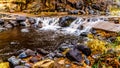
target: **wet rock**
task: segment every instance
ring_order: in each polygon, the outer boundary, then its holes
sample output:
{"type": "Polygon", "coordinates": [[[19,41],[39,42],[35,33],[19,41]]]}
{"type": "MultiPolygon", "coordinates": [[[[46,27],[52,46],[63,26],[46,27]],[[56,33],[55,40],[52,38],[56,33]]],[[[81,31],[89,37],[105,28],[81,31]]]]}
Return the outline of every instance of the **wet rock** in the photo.
{"type": "Polygon", "coordinates": [[[72,49],[68,52],[66,53],[66,57],[72,61],[81,62],[82,60],[82,55],[78,49],[74,48],[75,49],[72,49]]]}
{"type": "Polygon", "coordinates": [[[89,31],[93,34],[96,34],[97,33],[96,30],[92,29],[89,31]]]}
{"type": "Polygon", "coordinates": [[[65,68],[70,68],[71,66],[71,64],[67,64],[66,63],[65,68]]]}
{"type": "Polygon", "coordinates": [[[32,68],[53,68],[54,66],[54,61],[49,59],[48,59],[41,61],[34,64],[32,68]]]}
{"type": "Polygon", "coordinates": [[[84,37],[82,41],[84,41],[81,43],[85,43],[89,41],[89,38],[88,37],[84,37]]]}
{"type": "Polygon", "coordinates": [[[65,56],[61,53],[57,52],[55,53],[55,57],[60,58],[60,57],[64,57],[65,56]]]}
{"type": "Polygon", "coordinates": [[[22,59],[18,59],[14,56],[11,57],[7,60],[10,62],[15,66],[15,65],[19,65],[21,60],[22,59]]]}
{"type": "Polygon", "coordinates": [[[51,52],[46,56],[50,59],[53,59],[54,58],[56,54],[52,52],[51,52]]]}
{"type": "Polygon", "coordinates": [[[58,6],[56,10],[59,12],[64,12],[65,10],[66,9],[60,6],[58,6]]]}
{"type": "Polygon", "coordinates": [[[1,27],[0,27],[0,32],[1,32],[8,29],[1,27]]]}
{"type": "Polygon", "coordinates": [[[25,23],[26,28],[27,27],[31,26],[31,23],[28,18],[27,20],[26,18],[25,23]]]}
{"type": "Polygon", "coordinates": [[[76,17],[68,16],[64,16],[66,17],[61,17],[59,21],[59,25],[62,27],[66,27],[70,25],[70,23],[76,19],[76,17]]]}
{"type": "Polygon", "coordinates": [[[73,48],[74,46],[75,45],[63,44],[65,43],[61,44],[59,48],[58,49],[62,52],[63,52],[67,49],[69,48],[73,48]]]}
{"type": "Polygon", "coordinates": [[[30,60],[31,63],[35,63],[39,61],[40,59],[37,57],[32,57],[30,60]]]}
{"type": "Polygon", "coordinates": [[[23,64],[28,63],[24,60],[21,60],[21,64],[23,64]]]}
{"type": "Polygon", "coordinates": [[[98,21],[98,18],[91,18],[90,20],[91,22],[95,22],[98,21]]]}
{"type": "Polygon", "coordinates": [[[49,52],[41,48],[37,48],[36,51],[41,54],[43,55],[47,55],[49,52]]]}
{"type": "Polygon", "coordinates": [[[26,20],[26,17],[20,16],[19,15],[16,19],[16,21],[20,23],[21,22],[26,20]]]}
{"type": "Polygon", "coordinates": [[[38,22],[36,21],[32,26],[36,28],[42,28],[44,26],[42,24],[44,23],[40,21],[38,22]]]}
{"type": "Polygon", "coordinates": [[[76,47],[79,51],[83,51],[81,52],[87,56],[91,55],[91,49],[85,45],[77,45],[76,47]]]}
{"type": "Polygon", "coordinates": [[[90,61],[89,60],[85,55],[84,60],[85,58],[85,63],[88,65],[90,65],[90,61]]]}
{"type": "Polygon", "coordinates": [[[27,27],[31,26],[29,19],[25,19],[27,20],[20,22],[20,25],[27,27]]]}
{"type": "Polygon", "coordinates": [[[90,10],[88,11],[90,15],[91,13],[93,16],[95,12],[94,11],[94,10],[90,10]]]}
{"type": "Polygon", "coordinates": [[[29,56],[35,56],[36,54],[36,52],[30,49],[28,49],[24,52],[29,56]]]}
{"type": "Polygon", "coordinates": [[[73,62],[73,64],[80,66],[83,66],[85,64],[77,62],[73,62]]]}
{"type": "Polygon", "coordinates": [[[92,8],[96,10],[102,11],[102,10],[99,4],[92,4],[92,8]]]}
{"type": "Polygon", "coordinates": [[[67,14],[79,14],[80,10],[71,10],[67,12],[69,13],[67,14]]]}
{"type": "Polygon", "coordinates": [[[82,36],[87,37],[88,33],[87,32],[83,32],[79,35],[82,36]]]}
{"type": "Polygon", "coordinates": [[[22,31],[20,32],[27,33],[30,31],[26,28],[20,30],[22,31]]]}
{"type": "Polygon", "coordinates": [[[67,46],[62,46],[58,48],[60,49],[59,50],[63,52],[64,51],[69,47],[67,46]]]}
{"type": "Polygon", "coordinates": [[[2,62],[4,63],[0,63],[0,68],[10,68],[9,63],[10,62],[2,62]]]}
{"type": "Polygon", "coordinates": [[[8,28],[13,28],[12,24],[6,24],[5,27],[8,28]]]}
{"type": "Polygon", "coordinates": [[[108,37],[108,42],[115,42],[116,41],[116,37],[110,37],[109,39],[108,37]]]}
{"type": "Polygon", "coordinates": [[[4,20],[0,19],[0,25],[4,25],[4,20]]]}
{"type": "Polygon", "coordinates": [[[77,2],[76,5],[76,9],[82,9],[83,5],[83,2],[81,1],[79,2],[77,2]]]}
{"type": "Polygon", "coordinates": [[[18,25],[17,21],[10,20],[9,22],[10,22],[14,27],[18,25]]]}
{"type": "Polygon", "coordinates": [[[36,22],[37,21],[33,18],[28,18],[28,19],[31,24],[35,24],[36,22]]]}
{"type": "Polygon", "coordinates": [[[30,67],[24,66],[16,66],[13,68],[28,68],[30,67]]]}
{"type": "Polygon", "coordinates": [[[28,63],[25,63],[24,65],[30,68],[32,68],[32,65],[28,63]]]}
{"type": "Polygon", "coordinates": [[[25,49],[21,49],[17,51],[19,54],[25,51],[25,49]]]}
{"type": "Polygon", "coordinates": [[[14,42],[10,42],[10,45],[18,45],[19,43],[20,42],[12,41],[14,42]]]}
{"type": "Polygon", "coordinates": [[[24,52],[21,53],[21,55],[20,53],[18,57],[22,59],[23,58],[25,58],[29,56],[24,52]]]}

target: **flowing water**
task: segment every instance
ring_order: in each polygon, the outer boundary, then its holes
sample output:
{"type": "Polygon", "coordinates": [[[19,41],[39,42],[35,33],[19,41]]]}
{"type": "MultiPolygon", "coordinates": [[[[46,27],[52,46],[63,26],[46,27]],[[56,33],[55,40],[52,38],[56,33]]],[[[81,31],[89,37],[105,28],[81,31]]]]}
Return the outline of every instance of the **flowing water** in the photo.
{"type": "Polygon", "coordinates": [[[7,31],[4,31],[0,33],[0,55],[2,55],[6,53],[13,52],[14,52],[20,49],[28,48],[32,49],[39,48],[43,48],[49,50],[54,50],[58,45],[59,47],[59,44],[66,41],[67,40],[71,39],[76,36],[78,36],[83,32],[89,32],[92,27],[93,26],[99,22],[102,21],[103,23],[104,19],[101,20],[101,18],[90,18],[88,22],[88,18],[84,18],[78,17],[73,21],[71,23],[68,27],[63,27],[59,26],[59,22],[60,18],[58,17],[42,17],[40,18],[35,18],[36,22],[34,25],[35,26],[39,25],[40,23],[42,26],[42,28],[39,28],[35,29],[37,28],[20,27],[16,27],[12,29],[8,29],[7,31]],[[24,29],[22,28],[26,28],[30,31],[26,33],[22,32],[21,33],[21,29],[24,29]],[[82,24],[86,23],[90,25],[86,27],[85,27],[82,29],[80,29],[82,25],[82,24]],[[11,43],[15,43],[16,44],[11,44],[11,43]]]}
{"type": "Polygon", "coordinates": [[[93,28],[92,27],[98,23],[103,22],[104,22],[104,18],[102,19],[98,17],[96,18],[97,17],[89,18],[85,18],[77,17],[77,19],[76,19],[72,22],[71,23],[68,27],[63,27],[59,26],[59,19],[60,21],[59,17],[57,17],[59,18],[55,17],[50,18],[52,17],[47,17],[43,18],[37,18],[36,21],[38,21],[34,24],[37,25],[42,22],[42,26],[44,27],[40,28],[40,30],[51,30],[65,34],[71,34],[77,36],[78,36],[82,33],[84,32],[88,32],[91,31],[89,30],[93,28]],[[87,22],[88,26],[83,28],[84,29],[80,29],[85,22],[86,24],[87,22]],[[86,20],[90,19],[89,20],[89,21],[86,20]]]}

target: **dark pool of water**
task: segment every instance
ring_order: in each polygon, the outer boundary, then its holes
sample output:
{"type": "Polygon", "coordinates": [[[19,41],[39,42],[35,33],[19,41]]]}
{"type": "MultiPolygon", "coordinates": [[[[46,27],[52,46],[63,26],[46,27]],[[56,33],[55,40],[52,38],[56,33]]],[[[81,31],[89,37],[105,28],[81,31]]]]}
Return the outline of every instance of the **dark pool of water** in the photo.
{"type": "Polygon", "coordinates": [[[68,35],[66,37],[65,35],[56,33],[52,31],[37,31],[37,29],[29,28],[27,28],[31,31],[27,33],[25,33],[21,32],[21,29],[23,28],[18,27],[16,28],[11,29],[1,32],[0,35],[0,54],[4,54],[6,53],[18,51],[18,50],[26,48],[26,49],[30,49],[43,48],[47,50],[54,50],[62,43],[67,40],[70,40],[70,38],[74,38],[68,35]],[[18,44],[12,45],[11,45],[11,42],[15,42],[18,44]]]}

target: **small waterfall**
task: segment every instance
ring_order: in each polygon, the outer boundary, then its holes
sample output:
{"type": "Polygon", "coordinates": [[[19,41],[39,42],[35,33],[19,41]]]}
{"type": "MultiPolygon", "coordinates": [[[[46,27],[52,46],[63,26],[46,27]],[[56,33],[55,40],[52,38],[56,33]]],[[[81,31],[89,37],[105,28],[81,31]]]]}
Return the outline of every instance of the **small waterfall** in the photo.
{"type": "Polygon", "coordinates": [[[79,35],[84,32],[89,32],[92,28],[92,27],[98,23],[100,23],[104,22],[104,19],[98,18],[91,18],[89,22],[87,22],[88,26],[86,27],[84,27],[84,29],[80,31],[79,35]]]}
{"type": "Polygon", "coordinates": [[[77,29],[79,26],[80,28],[81,23],[82,25],[84,21],[82,18],[77,18],[76,20],[71,23],[70,28],[77,29]]]}
{"type": "Polygon", "coordinates": [[[58,30],[56,29],[61,27],[57,25],[59,20],[59,18],[55,17],[49,18],[51,17],[45,17],[43,18],[38,18],[37,23],[36,21],[37,26],[41,21],[42,23],[42,28],[39,30],[58,30]]]}
{"type": "Polygon", "coordinates": [[[98,23],[100,23],[101,21],[101,24],[104,20],[104,18],[97,18],[99,17],[95,18],[97,17],[87,18],[83,18],[79,17],[72,22],[71,23],[69,26],[70,27],[63,27],[59,26],[59,22],[60,18],[58,17],[44,17],[40,18],[36,18],[36,22],[35,25],[39,25],[37,24],[42,23],[42,28],[39,29],[42,30],[51,30],[65,34],[70,34],[78,36],[79,35],[84,32],[89,32],[92,27],[98,23]],[[87,26],[82,29],[83,30],[79,29],[81,26],[83,26],[84,23],[87,23],[87,26]]]}
{"type": "Polygon", "coordinates": [[[78,18],[74,21],[73,21],[69,27],[62,29],[64,32],[68,34],[79,35],[80,30],[78,28],[86,21],[82,18],[78,18]]]}

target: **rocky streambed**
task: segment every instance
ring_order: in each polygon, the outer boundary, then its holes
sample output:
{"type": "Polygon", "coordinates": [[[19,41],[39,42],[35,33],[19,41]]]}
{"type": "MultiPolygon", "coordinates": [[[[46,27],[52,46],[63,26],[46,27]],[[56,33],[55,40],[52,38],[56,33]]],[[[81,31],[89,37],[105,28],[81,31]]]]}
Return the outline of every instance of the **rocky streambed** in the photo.
{"type": "Polygon", "coordinates": [[[110,21],[106,18],[96,17],[92,17],[86,18],[70,16],[56,17],[33,17],[13,16],[16,18],[10,17],[12,16],[7,16],[7,18],[1,18],[0,21],[0,63],[0,67],[3,68],[3,67],[8,68],[108,68],[106,67],[115,68],[119,68],[120,66],[119,60],[120,54],[119,49],[120,41],[120,37],[119,33],[106,31],[97,29],[93,29],[92,26],[96,24],[98,22],[108,22],[110,21]],[[84,27],[83,28],[82,24],[87,23],[86,22],[91,25],[84,27]]]}

